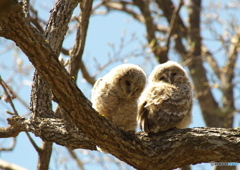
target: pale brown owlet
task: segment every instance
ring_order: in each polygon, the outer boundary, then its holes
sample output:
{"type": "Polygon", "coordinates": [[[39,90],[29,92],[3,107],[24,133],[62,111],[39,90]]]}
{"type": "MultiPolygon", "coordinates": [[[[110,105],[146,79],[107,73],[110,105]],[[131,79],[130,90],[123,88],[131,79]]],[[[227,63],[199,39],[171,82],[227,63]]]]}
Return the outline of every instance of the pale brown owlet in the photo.
{"type": "Polygon", "coordinates": [[[157,133],[161,131],[165,131],[169,129],[176,128],[186,128],[191,122],[192,93],[192,90],[190,82],[186,72],[179,64],[173,61],[169,61],[155,67],[149,77],[149,84],[142,94],[139,105],[137,118],[140,124],[140,129],[148,133],[157,133]]]}
{"type": "Polygon", "coordinates": [[[97,80],[92,90],[92,99],[93,107],[98,111],[100,115],[104,116],[115,124],[120,128],[126,130],[135,130],[137,123],[136,116],[137,118],[137,101],[141,94],[145,86],[146,82],[146,76],[142,69],[138,66],[133,64],[123,64],[116,67],[103,77],[97,80]]]}

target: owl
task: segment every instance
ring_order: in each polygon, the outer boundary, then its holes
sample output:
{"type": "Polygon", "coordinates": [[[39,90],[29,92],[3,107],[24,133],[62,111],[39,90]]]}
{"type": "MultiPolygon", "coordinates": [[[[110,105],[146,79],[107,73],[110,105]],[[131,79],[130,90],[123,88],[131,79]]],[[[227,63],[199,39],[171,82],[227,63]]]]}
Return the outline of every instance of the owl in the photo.
{"type": "Polygon", "coordinates": [[[135,130],[137,123],[136,116],[137,118],[137,112],[138,106],[137,102],[142,92],[145,87],[146,81],[146,76],[142,69],[138,66],[133,64],[123,64],[116,67],[103,77],[97,80],[92,90],[92,94],[91,99],[93,104],[93,108],[101,115],[105,117],[116,125],[120,128],[126,130],[135,130]]]}
{"type": "Polygon", "coordinates": [[[155,67],[149,77],[149,84],[140,97],[140,101],[138,109],[137,118],[140,124],[140,129],[145,131],[147,133],[157,133],[161,131],[164,131],[175,128],[185,128],[191,123],[192,91],[190,82],[186,72],[179,64],[173,61],[169,61],[155,67]]]}

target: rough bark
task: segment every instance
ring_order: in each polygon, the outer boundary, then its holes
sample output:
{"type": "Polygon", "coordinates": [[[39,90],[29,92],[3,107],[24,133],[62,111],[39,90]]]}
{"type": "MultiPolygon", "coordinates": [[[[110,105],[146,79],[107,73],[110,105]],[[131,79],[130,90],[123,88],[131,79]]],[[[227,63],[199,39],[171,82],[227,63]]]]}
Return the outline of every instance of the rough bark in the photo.
{"type": "MultiPolygon", "coordinates": [[[[0,36],[13,40],[27,56],[37,70],[40,75],[47,83],[51,89],[59,104],[66,111],[65,116],[69,118],[68,121],[73,124],[76,136],[72,136],[71,128],[64,131],[59,130],[53,120],[46,124],[43,120],[36,124],[36,119],[31,121],[20,118],[16,121],[10,119],[10,127],[0,128],[0,137],[8,137],[19,134],[19,129],[22,131],[30,131],[34,133],[37,131],[39,136],[46,140],[43,136],[48,136],[48,140],[57,143],[62,140],[65,147],[72,144],[72,138],[83,139],[80,143],[80,148],[84,148],[82,143],[85,141],[92,141],[88,143],[96,144],[121,160],[138,169],[172,169],[186,165],[212,161],[219,162],[238,162],[240,159],[240,129],[202,128],[175,130],[164,132],[156,136],[147,136],[143,133],[135,134],[123,132],[103,117],[99,116],[97,112],[92,108],[90,103],[78,88],[74,81],[63,66],[58,60],[55,53],[42,34],[41,34],[25,20],[21,7],[16,3],[11,5],[9,11],[0,15],[0,36]],[[64,134],[61,139],[56,137],[60,134],[64,134]],[[52,133],[46,132],[51,126],[52,133]],[[25,120],[31,124],[25,126],[25,120]],[[35,125],[41,126],[41,129],[33,126],[35,125]],[[56,141],[51,140],[54,136],[56,141]],[[78,135],[84,132],[84,135],[78,135]],[[17,129],[16,124],[19,124],[17,129]],[[31,129],[28,127],[34,127],[31,129]]],[[[65,126],[61,122],[61,127],[65,126]]]]}
{"type": "MultiPolygon", "coordinates": [[[[68,29],[68,24],[70,20],[72,12],[78,3],[78,1],[71,1],[59,0],[55,5],[51,11],[51,13],[45,32],[44,32],[46,40],[49,44],[56,55],[56,57],[59,55],[65,35],[68,29]]],[[[52,93],[49,87],[36,70],[34,76],[34,82],[32,87],[31,96],[31,112],[32,110],[31,119],[36,119],[37,117],[41,117],[50,118],[55,116],[52,110],[52,93]]],[[[43,141],[42,144],[42,148],[37,149],[39,156],[37,170],[48,170],[52,151],[53,142],[43,141]]]]}
{"type": "MultiPolygon", "coordinates": [[[[152,136],[148,136],[143,132],[137,132],[136,134],[129,132],[119,131],[119,136],[115,130],[111,128],[112,124],[106,127],[109,133],[118,135],[110,141],[104,141],[106,142],[104,146],[109,146],[108,150],[116,156],[123,151],[125,155],[117,157],[138,169],[172,169],[186,165],[212,161],[219,162],[238,162],[240,158],[240,128],[199,128],[177,129],[168,131],[152,136]],[[115,139],[120,141],[115,143],[115,139]]],[[[75,129],[68,130],[61,119],[56,119],[42,118],[33,122],[20,117],[14,117],[8,119],[10,126],[6,128],[0,128],[0,137],[10,137],[18,135],[22,131],[26,131],[31,132],[45,140],[53,142],[74,149],[81,148],[95,150],[95,143],[83,134],[75,129]],[[19,132],[17,133],[9,133],[12,132],[7,130],[11,128],[19,132]]],[[[104,132],[101,136],[106,139],[108,134],[104,132]]],[[[100,144],[99,138],[96,142],[100,144]]]]}
{"type": "Polygon", "coordinates": [[[85,133],[84,133],[77,128],[76,127],[72,128],[67,128],[65,123],[62,119],[56,118],[37,118],[33,120],[32,119],[28,120],[22,117],[14,116],[16,117],[8,118],[8,123],[12,126],[0,128],[0,133],[1,138],[6,138],[13,137],[17,136],[20,132],[24,131],[28,131],[33,133],[35,136],[40,137],[45,141],[51,141],[63,146],[67,146],[72,149],[80,148],[92,150],[96,150],[95,144],[90,140],[86,137],[85,133]]]}

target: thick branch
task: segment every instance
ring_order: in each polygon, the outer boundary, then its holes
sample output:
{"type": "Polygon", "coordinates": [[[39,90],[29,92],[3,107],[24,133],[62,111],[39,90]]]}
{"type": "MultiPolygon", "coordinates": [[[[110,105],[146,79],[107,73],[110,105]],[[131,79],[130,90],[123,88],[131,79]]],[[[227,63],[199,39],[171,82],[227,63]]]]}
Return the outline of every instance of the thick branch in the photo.
{"type": "MultiPolygon", "coordinates": [[[[50,19],[49,19],[45,33],[45,38],[49,43],[52,49],[55,53],[57,58],[58,54],[59,55],[65,35],[68,29],[68,24],[72,15],[73,10],[77,5],[79,1],[73,1],[59,0],[55,5],[51,11],[50,19]]],[[[36,71],[34,77],[34,82],[31,94],[31,102],[33,114],[34,115],[41,113],[39,116],[49,117],[53,117],[52,106],[52,94],[50,88],[42,78],[36,71]],[[45,113],[49,113],[46,116],[45,113]]],[[[39,157],[38,162],[38,166],[37,166],[39,170],[45,170],[49,169],[50,158],[52,151],[52,142],[43,141],[43,145],[41,151],[39,148],[38,153],[39,157]]]]}
{"type": "Polygon", "coordinates": [[[68,29],[68,22],[69,22],[72,15],[71,15],[73,11],[79,2],[79,0],[59,0],[51,11],[52,14],[51,15],[49,19],[50,22],[47,25],[45,32],[46,33],[45,37],[49,40],[51,40],[50,45],[55,47],[53,48],[57,55],[60,53],[62,46],[63,41],[65,37],[64,36],[66,33],[68,29]]]}
{"type": "Polygon", "coordinates": [[[197,94],[200,106],[207,125],[207,126],[214,127],[224,127],[223,122],[217,115],[221,115],[221,111],[217,103],[213,97],[213,95],[210,88],[206,74],[206,72],[203,66],[203,62],[201,56],[201,47],[202,45],[200,31],[200,22],[201,4],[201,0],[191,0],[190,2],[189,15],[189,39],[191,62],[190,60],[189,67],[190,71],[194,84],[197,94]]]}
{"type": "MultiPolygon", "coordinates": [[[[126,148],[135,154],[135,156],[131,158],[127,156],[126,157],[132,161],[135,159],[139,159],[139,161],[145,161],[143,165],[139,162],[136,168],[141,169],[172,169],[177,167],[181,167],[188,164],[192,164],[204,162],[218,161],[219,162],[238,162],[240,158],[240,128],[235,129],[213,128],[194,128],[190,129],[176,129],[171,131],[163,132],[157,135],[148,137],[144,132],[139,132],[135,135],[131,133],[122,132],[122,135],[124,135],[125,141],[120,141],[123,143],[133,143],[132,148],[126,148]],[[139,150],[143,151],[143,155],[139,155],[139,150]],[[151,162],[155,162],[151,167],[151,162]],[[152,166],[157,163],[157,167],[152,166]]],[[[39,136],[46,140],[51,141],[70,148],[76,148],[95,149],[95,145],[87,138],[78,131],[72,129],[68,131],[65,127],[64,123],[59,119],[40,119],[33,122],[19,117],[15,117],[8,120],[11,122],[11,127],[34,133],[37,136],[39,136]]],[[[5,136],[0,133],[1,138],[5,136]]],[[[1,132],[4,128],[0,128],[1,132]]]]}
{"type": "Polygon", "coordinates": [[[41,137],[44,141],[51,141],[63,146],[66,146],[72,149],[80,148],[92,150],[96,150],[95,144],[86,137],[85,134],[76,128],[67,129],[65,124],[63,120],[62,119],[46,118],[38,118],[34,120],[26,120],[25,118],[16,116],[15,117],[9,118],[7,122],[11,125],[7,127],[1,127],[0,130],[0,138],[4,138],[15,137],[21,132],[31,132],[37,136],[41,137]]]}

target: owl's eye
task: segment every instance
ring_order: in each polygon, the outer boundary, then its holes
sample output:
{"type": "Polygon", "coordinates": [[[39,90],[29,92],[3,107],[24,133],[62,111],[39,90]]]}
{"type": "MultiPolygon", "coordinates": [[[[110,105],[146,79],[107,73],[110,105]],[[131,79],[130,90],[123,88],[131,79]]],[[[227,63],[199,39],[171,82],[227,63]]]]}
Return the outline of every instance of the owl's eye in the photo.
{"type": "Polygon", "coordinates": [[[166,78],[164,77],[160,77],[159,80],[164,80],[166,78]]]}
{"type": "Polygon", "coordinates": [[[175,72],[170,75],[175,76],[178,74],[175,72]]]}
{"type": "Polygon", "coordinates": [[[128,87],[129,86],[132,84],[128,81],[125,81],[125,83],[128,87]]]}

